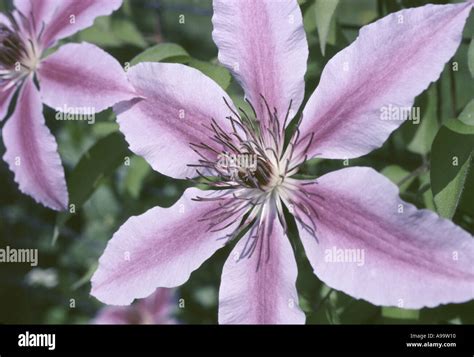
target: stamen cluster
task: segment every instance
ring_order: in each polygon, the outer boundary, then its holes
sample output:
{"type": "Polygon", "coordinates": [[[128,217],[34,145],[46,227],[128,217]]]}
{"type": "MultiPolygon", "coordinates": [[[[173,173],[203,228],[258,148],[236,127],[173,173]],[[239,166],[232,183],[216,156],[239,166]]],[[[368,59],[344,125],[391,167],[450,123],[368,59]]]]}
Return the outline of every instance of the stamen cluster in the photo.
{"type": "Polygon", "coordinates": [[[216,145],[212,146],[203,142],[199,143],[190,143],[191,148],[200,156],[198,163],[187,165],[196,168],[197,177],[196,182],[203,184],[216,192],[205,197],[196,197],[196,201],[220,201],[218,207],[201,220],[209,222],[209,230],[215,232],[227,228],[240,219],[238,227],[233,233],[222,238],[231,240],[249,231],[248,238],[244,250],[240,255],[240,259],[251,255],[256,248],[260,237],[265,237],[264,231],[268,229],[265,222],[270,215],[276,214],[285,230],[287,226],[284,216],[283,203],[288,207],[298,206],[311,223],[305,223],[306,219],[295,213],[295,218],[303,222],[303,226],[315,235],[314,218],[302,202],[293,202],[293,198],[309,195],[291,176],[295,175],[300,167],[307,159],[306,153],[313,140],[313,133],[301,138],[299,128],[302,117],[297,118],[288,143],[285,146],[285,129],[291,114],[291,103],[282,122],[276,109],[272,111],[265,98],[261,96],[266,109],[266,120],[261,120],[251,102],[247,101],[251,109],[250,116],[242,107],[237,111],[223,98],[232,115],[226,118],[231,124],[232,131],[228,132],[213,118],[206,128],[209,132],[209,136],[216,145]],[[250,164],[242,166],[242,162],[250,164]],[[247,160],[237,160],[244,157],[247,160]]]}

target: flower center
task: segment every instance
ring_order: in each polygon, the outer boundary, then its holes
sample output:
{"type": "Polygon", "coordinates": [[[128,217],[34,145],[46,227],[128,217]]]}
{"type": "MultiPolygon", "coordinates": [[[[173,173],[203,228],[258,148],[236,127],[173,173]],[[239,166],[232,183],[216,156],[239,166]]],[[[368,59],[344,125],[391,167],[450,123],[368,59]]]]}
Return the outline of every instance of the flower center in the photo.
{"type": "MultiPolygon", "coordinates": [[[[0,82],[11,81],[15,82],[20,79],[35,71],[38,65],[41,54],[37,39],[33,36],[24,37],[26,32],[33,32],[23,30],[13,16],[9,16],[11,27],[1,24],[0,27],[0,82]]],[[[20,17],[26,27],[31,25],[26,18],[20,17]]]]}
{"type": "Polygon", "coordinates": [[[21,59],[26,52],[23,41],[18,34],[10,29],[4,25],[0,25],[0,64],[7,68],[13,68],[17,62],[21,59]]]}
{"type": "MultiPolygon", "coordinates": [[[[198,175],[202,177],[212,176],[214,180],[206,182],[212,187],[233,189],[246,188],[261,193],[269,193],[281,186],[287,176],[293,175],[297,170],[289,164],[293,161],[293,147],[295,143],[290,143],[285,151],[284,143],[286,123],[290,114],[291,104],[282,124],[276,110],[271,111],[266,99],[261,97],[267,109],[267,117],[265,121],[259,120],[253,105],[248,102],[252,111],[252,116],[240,108],[238,113],[226,102],[233,115],[226,118],[230,121],[232,129],[230,133],[226,131],[213,119],[208,127],[210,139],[223,149],[219,151],[203,143],[192,143],[191,147],[201,158],[198,164],[188,165],[196,168],[198,175]]],[[[297,140],[298,134],[292,138],[297,140]]]]}
{"type": "MultiPolygon", "coordinates": [[[[252,111],[250,116],[240,107],[238,113],[226,102],[233,115],[227,117],[231,124],[232,132],[225,131],[213,118],[208,129],[210,138],[216,145],[211,146],[205,143],[190,143],[191,147],[200,157],[199,163],[187,166],[195,167],[200,179],[196,181],[216,191],[205,197],[197,197],[195,201],[219,201],[218,207],[201,220],[208,221],[211,231],[220,231],[240,220],[236,231],[222,238],[230,240],[244,233],[246,228],[252,227],[249,240],[254,238],[253,230],[258,229],[269,215],[276,215],[286,230],[286,226],[282,204],[287,204],[292,191],[300,189],[291,176],[297,173],[298,169],[306,160],[305,154],[313,139],[313,134],[300,138],[299,126],[302,117],[296,122],[295,128],[287,144],[285,146],[285,128],[291,113],[291,102],[284,118],[279,118],[276,108],[272,111],[262,95],[262,100],[266,107],[265,120],[259,120],[252,103],[248,102],[252,111]]],[[[255,246],[254,242],[242,256],[252,253],[255,246]]]]}

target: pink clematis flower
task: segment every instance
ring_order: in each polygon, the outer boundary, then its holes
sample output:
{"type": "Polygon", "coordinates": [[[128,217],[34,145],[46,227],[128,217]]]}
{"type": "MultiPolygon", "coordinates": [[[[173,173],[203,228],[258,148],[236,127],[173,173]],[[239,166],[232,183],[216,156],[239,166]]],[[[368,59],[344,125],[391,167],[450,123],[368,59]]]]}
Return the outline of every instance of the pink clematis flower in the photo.
{"type": "Polygon", "coordinates": [[[8,164],[22,192],[31,196],[38,202],[54,210],[64,210],[68,205],[68,195],[64,172],[55,139],[45,124],[42,102],[57,111],[82,110],[89,112],[99,112],[122,100],[129,100],[134,97],[134,92],[120,64],[112,57],[94,45],[86,43],[65,45],[44,59],[43,54],[60,40],[92,25],[96,17],[110,14],[121,6],[122,0],[14,0],[15,10],[9,15],[0,14],[0,121],[6,116],[14,94],[18,93],[15,109],[3,128],[2,134],[6,150],[3,158],[8,164]],[[35,75],[41,88],[36,87],[34,80],[35,75]]]}
{"type": "Polygon", "coordinates": [[[371,168],[352,167],[329,173],[312,182],[294,178],[302,162],[313,157],[340,159],[359,157],[379,147],[402,122],[382,120],[381,109],[387,106],[412,107],[415,98],[436,80],[460,44],[462,31],[473,4],[431,5],[399,11],[361,28],[358,39],[331,59],[322,73],[319,85],[308,101],[288,143],[284,145],[285,126],[303,102],[308,46],[297,1],[234,1],[214,0],[213,38],[218,47],[220,62],[232,71],[252,105],[252,113],[237,110],[226,93],[216,84],[196,70],[179,64],[140,63],[128,71],[129,79],[143,98],[116,106],[120,128],[134,152],[144,157],[154,169],[175,178],[213,175],[208,184],[213,190],[188,189],[171,208],[156,207],[139,216],[131,217],[113,236],[100,260],[98,269],[92,279],[92,295],[107,304],[125,305],[151,294],[156,287],[173,287],[184,283],[193,271],[228,241],[238,240],[224,266],[219,295],[219,323],[304,324],[305,316],[299,307],[296,288],[297,266],[287,234],[284,206],[293,214],[307,256],[317,276],[327,285],[373,304],[414,308],[464,302],[474,298],[474,241],[472,236],[451,222],[426,209],[420,210],[399,198],[397,186],[371,168]],[[325,256],[334,249],[364,251],[364,262],[338,263],[325,256]]]}
{"type": "Polygon", "coordinates": [[[154,294],[145,299],[138,301],[130,306],[107,306],[101,309],[96,317],[92,321],[93,324],[107,325],[128,324],[177,324],[176,320],[172,316],[172,312],[174,307],[173,300],[173,289],[157,289],[154,294]]]}

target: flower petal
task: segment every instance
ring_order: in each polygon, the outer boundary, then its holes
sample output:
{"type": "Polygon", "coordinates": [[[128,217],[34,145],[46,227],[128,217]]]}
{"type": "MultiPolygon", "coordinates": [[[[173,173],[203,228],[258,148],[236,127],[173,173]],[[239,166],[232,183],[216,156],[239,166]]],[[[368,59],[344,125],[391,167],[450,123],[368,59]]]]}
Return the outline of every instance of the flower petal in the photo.
{"type": "Polygon", "coordinates": [[[64,111],[69,108],[94,110],[92,112],[99,112],[121,101],[129,100],[136,96],[133,88],[127,80],[125,72],[117,60],[98,47],[88,43],[68,44],[63,46],[56,52],[42,61],[38,72],[41,88],[41,93],[44,103],[55,109],[64,111]]]}
{"type": "MultiPolygon", "coordinates": [[[[56,0],[56,8],[50,20],[46,25],[44,32],[41,38],[45,47],[51,47],[56,41],[71,35],[81,30],[93,25],[96,17],[109,15],[116,10],[122,5],[122,0],[56,0]]],[[[31,0],[35,2],[42,2],[35,0],[31,0]]]]}
{"type": "Polygon", "coordinates": [[[232,231],[237,223],[217,232],[210,230],[209,220],[203,220],[215,210],[220,210],[221,201],[207,201],[199,202],[192,200],[197,196],[204,196],[206,192],[193,188],[186,190],[181,199],[170,208],[154,207],[140,216],[131,217],[113,236],[99,261],[99,266],[92,279],[92,295],[107,304],[120,305],[130,304],[135,298],[142,298],[148,296],[158,287],[174,287],[182,284],[187,281],[191,273],[195,270],[217,250],[224,245],[225,240],[219,239],[232,231]]]}
{"type": "Polygon", "coordinates": [[[268,120],[267,112],[265,105],[260,96],[264,96],[272,111],[274,107],[283,118],[292,100],[292,109],[295,114],[304,98],[304,78],[308,53],[308,47],[300,9],[296,0],[262,0],[258,1],[250,0],[235,1],[219,0],[213,0],[214,14],[212,20],[214,27],[212,35],[219,50],[218,58],[223,65],[230,69],[243,88],[247,97],[252,103],[256,110],[258,117],[262,120],[268,120]]]}
{"type": "Polygon", "coordinates": [[[438,79],[447,61],[453,56],[461,41],[464,24],[472,6],[472,2],[449,5],[428,5],[417,8],[403,10],[389,15],[361,29],[359,36],[352,44],[333,57],[324,68],[319,85],[310,98],[303,113],[303,121],[300,128],[302,135],[314,132],[314,137],[308,152],[309,156],[320,156],[326,158],[343,159],[361,156],[381,146],[391,133],[403,123],[414,102],[414,98],[426,89],[430,83],[438,79]]]}
{"type": "Polygon", "coordinates": [[[98,314],[91,323],[101,325],[127,325],[142,324],[141,318],[142,317],[139,312],[134,305],[130,306],[105,306],[98,314]]]}
{"type": "Polygon", "coordinates": [[[6,27],[11,29],[12,27],[10,19],[3,13],[0,13],[0,24],[6,26],[6,27]]]}
{"type": "Polygon", "coordinates": [[[15,175],[15,180],[22,192],[31,196],[38,202],[55,210],[63,210],[67,208],[68,196],[64,172],[57,149],[57,144],[46,125],[42,110],[42,104],[37,90],[32,80],[28,79],[21,89],[15,110],[4,126],[2,135],[6,149],[3,159],[9,164],[10,169],[15,175]]]}
{"type": "Polygon", "coordinates": [[[92,322],[95,324],[106,325],[129,324],[175,324],[176,322],[172,317],[172,310],[173,306],[171,298],[172,298],[172,289],[161,288],[156,290],[154,293],[145,299],[140,300],[129,306],[107,306],[100,310],[98,314],[92,322]]]}
{"type": "Polygon", "coordinates": [[[20,19],[30,19],[29,24],[33,26],[32,30],[33,30],[35,34],[39,34],[42,28],[49,22],[57,7],[61,2],[57,0],[14,0],[14,5],[17,11],[19,11],[23,16],[20,17],[20,19]]]}
{"type": "Polygon", "coordinates": [[[175,324],[176,322],[172,317],[172,313],[175,307],[176,307],[174,298],[175,296],[174,289],[158,288],[151,296],[138,302],[137,306],[142,314],[149,323],[162,324],[175,324]]]}
{"type": "Polygon", "coordinates": [[[440,217],[433,212],[425,209],[420,210],[399,198],[397,186],[371,168],[353,167],[333,172],[320,177],[315,185],[304,187],[314,199],[299,201],[311,211],[317,227],[316,239],[298,222],[300,236],[315,273],[323,282],[356,298],[362,298],[374,304],[410,308],[433,307],[440,304],[464,302],[474,298],[474,240],[472,236],[450,221],[440,217]]]}
{"type": "Polygon", "coordinates": [[[0,121],[2,121],[5,117],[7,115],[11,100],[15,92],[18,87],[14,85],[12,86],[7,84],[6,86],[0,87],[0,121]]]}
{"type": "MultiPolygon", "coordinates": [[[[127,73],[131,82],[139,95],[146,99],[119,104],[114,109],[117,114],[121,130],[124,134],[133,152],[144,157],[156,171],[175,178],[196,177],[196,169],[186,165],[196,164],[201,157],[192,150],[191,144],[204,144],[214,148],[218,152],[222,152],[222,148],[212,140],[213,133],[205,127],[210,127],[212,118],[227,134],[232,132],[230,121],[225,118],[232,114],[225,103],[224,99],[232,106],[232,102],[226,93],[213,81],[197,70],[180,64],[158,63],[141,63],[129,69],[127,73]]],[[[217,154],[209,152],[211,160],[217,160],[217,154]]]]}
{"type": "Polygon", "coordinates": [[[236,245],[224,265],[219,294],[219,324],[305,324],[305,315],[298,306],[298,295],[296,290],[297,268],[294,254],[289,241],[277,219],[268,219],[260,229],[257,246],[250,256],[244,254],[247,248],[245,247],[250,235],[241,239],[236,245]]]}

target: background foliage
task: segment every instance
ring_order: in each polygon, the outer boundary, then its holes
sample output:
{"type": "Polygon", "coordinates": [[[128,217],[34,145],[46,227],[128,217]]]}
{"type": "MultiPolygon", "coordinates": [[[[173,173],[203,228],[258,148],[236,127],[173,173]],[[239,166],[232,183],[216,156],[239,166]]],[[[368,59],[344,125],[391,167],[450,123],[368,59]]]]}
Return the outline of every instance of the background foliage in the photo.
{"type": "MultiPolygon", "coordinates": [[[[0,269],[0,323],[87,323],[103,305],[89,295],[90,287],[89,279],[106,244],[116,229],[130,216],[139,214],[156,205],[168,207],[178,199],[188,184],[154,172],[144,160],[130,153],[110,110],[100,113],[93,125],[78,121],[56,121],[52,110],[45,107],[46,122],[57,138],[68,181],[71,201],[76,203],[76,213],[58,214],[34,203],[32,199],[20,193],[6,164],[0,162],[0,247],[39,248],[39,267],[33,270],[26,264],[1,264],[0,269]]],[[[391,136],[382,148],[364,157],[350,161],[350,165],[364,165],[374,167],[399,185],[402,197],[418,206],[435,210],[472,233],[474,229],[474,171],[470,165],[474,146],[474,45],[472,39],[474,20],[472,15],[465,29],[462,44],[452,61],[446,67],[439,81],[417,98],[415,105],[420,107],[422,119],[419,126],[407,122],[391,136]],[[457,155],[459,164],[453,167],[452,157],[457,155]]],[[[145,61],[179,62],[197,68],[226,88],[236,102],[242,103],[242,92],[225,69],[216,64],[217,50],[211,39],[211,2],[207,0],[125,0],[123,7],[111,17],[99,18],[92,27],[66,40],[71,42],[88,41],[101,46],[124,64],[145,61]]],[[[291,238],[296,251],[299,273],[297,284],[301,305],[307,314],[309,323],[474,323],[474,302],[417,311],[377,307],[328,288],[314,276],[300,244],[293,234],[291,238]]],[[[318,84],[322,68],[332,56],[354,40],[361,26],[401,8],[423,5],[425,0],[335,0],[329,3],[318,0],[300,0],[310,47],[310,57],[306,79],[306,99],[318,84]]],[[[190,280],[177,291],[177,297],[185,299],[185,308],[176,308],[177,318],[184,323],[217,323],[217,295],[222,267],[231,247],[227,247],[216,254],[191,276],[190,280]]],[[[304,169],[305,174],[315,177],[344,166],[341,160],[312,160],[304,169]]],[[[3,0],[0,4],[2,11],[11,7],[10,2],[3,0]]],[[[0,156],[6,150],[1,143],[0,156]]]]}

